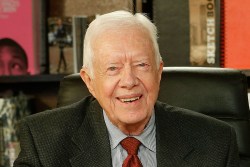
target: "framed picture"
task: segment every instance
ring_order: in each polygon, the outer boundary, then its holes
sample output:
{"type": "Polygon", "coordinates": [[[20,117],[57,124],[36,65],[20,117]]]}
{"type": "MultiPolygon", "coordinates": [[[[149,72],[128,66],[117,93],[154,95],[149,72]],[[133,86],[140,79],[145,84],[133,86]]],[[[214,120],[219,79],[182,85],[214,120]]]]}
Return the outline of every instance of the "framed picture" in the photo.
{"type": "Polygon", "coordinates": [[[18,0],[12,1],[0,0],[0,26],[1,24],[0,33],[0,59],[1,63],[0,70],[0,75],[25,75],[29,74],[31,75],[40,74],[40,57],[45,54],[45,35],[44,24],[41,19],[44,13],[43,9],[45,9],[44,6],[45,1],[39,0],[18,0]]]}
{"type": "Polygon", "coordinates": [[[48,36],[49,64],[49,68],[50,74],[70,74],[74,72],[73,48],[72,27],[72,17],[49,17],[48,20],[48,36]]]}
{"type": "Polygon", "coordinates": [[[159,46],[160,50],[165,66],[196,66],[217,67],[221,67],[220,46],[220,4],[220,0],[167,0],[169,1],[161,0],[153,0],[153,19],[159,31],[159,46]]]}

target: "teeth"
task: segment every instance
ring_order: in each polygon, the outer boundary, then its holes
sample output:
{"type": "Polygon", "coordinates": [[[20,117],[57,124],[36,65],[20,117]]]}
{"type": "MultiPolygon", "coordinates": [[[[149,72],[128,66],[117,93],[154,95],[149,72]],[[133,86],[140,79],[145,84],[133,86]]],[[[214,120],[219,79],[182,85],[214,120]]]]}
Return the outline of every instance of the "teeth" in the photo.
{"type": "Polygon", "coordinates": [[[123,99],[120,100],[123,102],[132,102],[139,99],[139,97],[134,97],[136,98],[123,99]]]}

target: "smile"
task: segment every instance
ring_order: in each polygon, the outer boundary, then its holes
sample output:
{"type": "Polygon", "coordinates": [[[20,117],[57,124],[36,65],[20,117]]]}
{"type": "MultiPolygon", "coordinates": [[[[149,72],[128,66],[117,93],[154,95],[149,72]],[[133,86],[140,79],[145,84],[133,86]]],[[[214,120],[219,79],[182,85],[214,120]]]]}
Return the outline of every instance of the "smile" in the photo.
{"type": "Polygon", "coordinates": [[[140,99],[142,97],[135,97],[131,98],[127,98],[126,99],[124,98],[119,100],[122,101],[124,103],[128,103],[133,102],[140,99]]]}

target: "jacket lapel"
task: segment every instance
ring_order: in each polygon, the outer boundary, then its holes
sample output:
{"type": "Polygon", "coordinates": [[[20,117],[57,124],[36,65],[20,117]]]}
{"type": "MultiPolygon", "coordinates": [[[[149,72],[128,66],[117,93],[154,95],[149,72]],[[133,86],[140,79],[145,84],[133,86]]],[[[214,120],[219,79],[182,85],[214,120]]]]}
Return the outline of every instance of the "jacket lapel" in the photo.
{"type": "Polygon", "coordinates": [[[77,148],[78,149],[72,149],[76,151],[74,151],[74,155],[70,160],[70,162],[73,167],[77,167],[81,166],[85,167],[94,166],[98,167],[99,166],[112,166],[111,158],[111,154],[107,129],[103,118],[102,109],[98,103],[97,101],[93,101],[91,105],[87,108],[86,115],[84,119],[82,124],[75,135],[73,136],[72,140],[77,148]]]}
{"type": "Polygon", "coordinates": [[[167,167],[165,166],[174,167],[184,167],[182,166],[189,167],[194,166],[191,161],[189,161],[190,157],[195,151],[193,147],[189,144],[189,142],[183,133],[181,129],[181,120],[165,108],[163,107],[158,103],[157,103],[155,107],[156,123],[156,134],[157,166],[160,167],[167,167]]]}

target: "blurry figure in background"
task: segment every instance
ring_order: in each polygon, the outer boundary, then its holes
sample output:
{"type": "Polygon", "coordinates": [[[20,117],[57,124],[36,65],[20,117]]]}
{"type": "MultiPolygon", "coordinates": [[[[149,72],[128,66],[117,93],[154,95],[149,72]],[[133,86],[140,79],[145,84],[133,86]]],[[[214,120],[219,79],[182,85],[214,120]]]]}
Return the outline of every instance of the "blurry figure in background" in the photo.
{"type": "Polygon", "coordinates": [[[57,40],[60,51],[59,56],[60,56],[59,63],[57,68],[57,72],[60,72],[61,67],[61,63],[63,63],[63,68],[65,72],[67,69],[67,65],[66,60],[64,54],[64,48],[67,43],[67,35],[66,28],[64,26],[61,18],[60,17],[57,21],[58,26],[55,36],[56,36],[56,40],[57,40]]]}
{"type": "Polygon", "coordinates": [[[29,74],[28,69],[28,62],[26,53],[24,49],[15,41],[9,38],[4,38],[0,39],[0,76],[5,75],[25,75],[29,74]]]}

